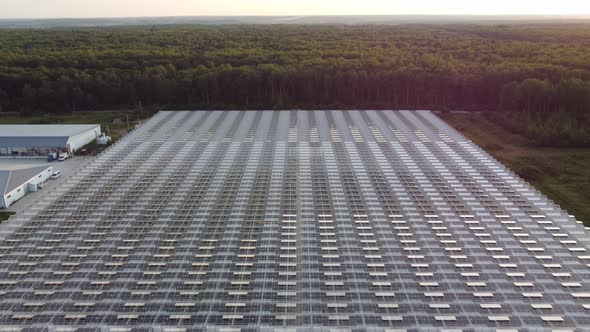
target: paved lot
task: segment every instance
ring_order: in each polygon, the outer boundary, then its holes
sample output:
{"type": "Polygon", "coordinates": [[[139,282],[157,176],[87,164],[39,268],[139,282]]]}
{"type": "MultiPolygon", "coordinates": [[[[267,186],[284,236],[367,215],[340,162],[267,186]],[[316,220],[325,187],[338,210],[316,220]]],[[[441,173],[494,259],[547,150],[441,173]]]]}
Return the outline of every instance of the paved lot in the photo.
{"type": "Polygon", "coordinates": [[[81,156],[76,156],[61,162],[56,161],[52,162],[48,162],[44,159],[0,159],[0,169],[13,169],[22,166],[29,166],[33,167],[46,165],[53,166],[54,172],[58,171],[62,171],[62,176],[55,180],[49,180],[45,182],[43,188],[36,192],[29,193],[11,206],[3,211],[19,212],[27,208],[30,204],[34,204],[42,195],[54,189],[72,175],[93,157],[81,156]]]}

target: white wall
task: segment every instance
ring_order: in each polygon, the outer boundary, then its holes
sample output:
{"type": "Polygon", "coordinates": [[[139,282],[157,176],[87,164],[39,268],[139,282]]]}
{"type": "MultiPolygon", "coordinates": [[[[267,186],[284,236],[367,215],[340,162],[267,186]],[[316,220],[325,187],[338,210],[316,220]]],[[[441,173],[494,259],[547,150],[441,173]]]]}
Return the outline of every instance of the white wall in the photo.
{"type": "Polygon", "coordinates": [[[95,128],[70,137],[68,140],[67,144],[69,144],[70,152],[74,152],[78,150],[84,146],[92,142],[101,135],[101,130],[99,125],[95,128]]]}
{"type": "Polygon", "coordinates": [[[20,186],[16,188],[12,191],[8,193],[4,196],[4,208],[7,208],[15,202],[22,198],[26,193],[28,189],[27,188],[27,184],[25,183],[26,184],[20,186]]]}
{"type": "Polygon", "coordinates": [[[3,202],[0,202],[2,207],[6,208],[23,197],[29,192],[28,187],[28,183],[33,183],[38,184],[43,183],[48,180],[53,173],[53,169],[51,166],[39,173],[16,188],[12,191],[3,196],[3,202]]]}

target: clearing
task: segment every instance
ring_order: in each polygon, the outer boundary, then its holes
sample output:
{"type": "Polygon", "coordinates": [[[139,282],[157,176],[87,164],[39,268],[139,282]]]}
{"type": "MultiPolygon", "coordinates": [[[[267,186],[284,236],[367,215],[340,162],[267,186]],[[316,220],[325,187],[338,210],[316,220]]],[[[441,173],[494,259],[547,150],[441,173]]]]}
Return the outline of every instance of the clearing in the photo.
{"type": "Polygon", "coordinates": [[[540,146],[532,140],[518,133],[512,131],[490,120],[482,113],[438,113],[439,116],[520,176],[525,179],[541,192],[579,220],[590,226],[590,148],[561,148],[540,146]]]}

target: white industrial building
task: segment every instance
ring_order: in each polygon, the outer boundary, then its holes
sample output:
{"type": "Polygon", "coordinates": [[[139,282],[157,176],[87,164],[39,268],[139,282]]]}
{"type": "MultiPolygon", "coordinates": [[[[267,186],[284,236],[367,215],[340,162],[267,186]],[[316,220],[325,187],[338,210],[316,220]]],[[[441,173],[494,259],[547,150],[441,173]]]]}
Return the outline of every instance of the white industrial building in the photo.
{"type": "Polygon", "coordinates": [[[86,125],[63,125],[0,125],[0,155],[22,155],[26,156],[45,155],[51,151],[60,151],[75,152],[87,144],[92,142],[101,135],[101,130],[100,125],[96,124],[86,125]]]}
{"type": "Polygon", "coordinates": [[[53,168],[50,166],[40,166],[14,169],[0,170],[0,191],[1,195],[0,204],[0,208],[7,208],[12,204],[20,199],[28,193],[35,191],[42,187],[42,184],[49,179],[53,172],[53,168]]]}

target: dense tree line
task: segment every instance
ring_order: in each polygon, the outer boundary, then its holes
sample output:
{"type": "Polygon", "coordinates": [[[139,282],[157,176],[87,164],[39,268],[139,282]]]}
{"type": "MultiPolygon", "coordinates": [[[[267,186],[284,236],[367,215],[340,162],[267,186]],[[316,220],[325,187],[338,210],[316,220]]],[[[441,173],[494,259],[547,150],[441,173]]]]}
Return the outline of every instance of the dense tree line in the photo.
{"type": "Polygon", "coordinates": [[[551,147],[569,147],[590,148],[590,113],[578,113],[553,111],[555,112],[490,112],[484,113],[486,119],[492,122],[500,125],[511,132],[516,133],[525,137],[536,146],[551,147]]]}
{"type": "Polygon", "coordinates": [[[171,108],[391,108],[421,109],[506,110],[589,112],[590,105],[590,24],[562,24],[522,25],[470,25],[332,26],[305,26],[261,25],[128,27],[93,29],[0,30],[0,107],[4,110],[31,112],[36,111],[58,112],[75,110],[159,105],[171,108]]]}

